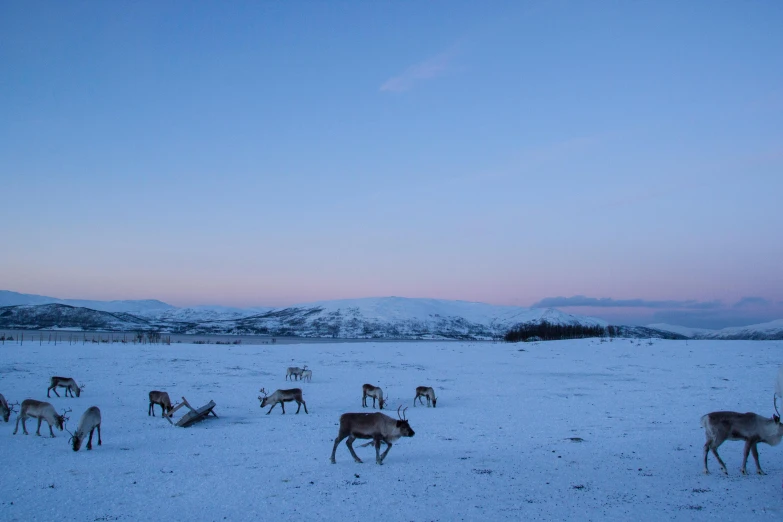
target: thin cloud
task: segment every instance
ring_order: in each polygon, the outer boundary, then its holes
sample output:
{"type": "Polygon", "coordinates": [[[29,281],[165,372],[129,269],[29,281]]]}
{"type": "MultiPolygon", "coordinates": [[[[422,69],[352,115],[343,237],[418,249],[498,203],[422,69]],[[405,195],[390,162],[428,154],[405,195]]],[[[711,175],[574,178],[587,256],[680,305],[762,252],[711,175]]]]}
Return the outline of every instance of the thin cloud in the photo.
{"type": "Polygon", "coordinates": [[[398,93],[407,91],[411,89],[419,82],[436,78],[445,74],[450,68],[450,63],[453,56],[453,52],[445,52],[432,57],[424,61],[410,67],[400,74],[390,78],[380,86],[380,91],[398,93]]]}
{"type": "Polygon", "coordinates": [[[768,306],[772,303],[766,299],[761,297],[745,297],[733,305],[735,308],[739,308],[751,306],[768,306]]]}
{"type": "Polygon", "coordinates": [[[673,308],[686,309],[717,309],[722,307],[721,301],[702,301],[690,300],[680,301],[672,300],[660,301],[637,299],[616,300],[611,298],[595,298],[578,295],[571,297],[552,297],[544,298],[531,306],[535,308],[554,307],[588,307],[611,308],[644,308],[667,309],[673,308]]]}

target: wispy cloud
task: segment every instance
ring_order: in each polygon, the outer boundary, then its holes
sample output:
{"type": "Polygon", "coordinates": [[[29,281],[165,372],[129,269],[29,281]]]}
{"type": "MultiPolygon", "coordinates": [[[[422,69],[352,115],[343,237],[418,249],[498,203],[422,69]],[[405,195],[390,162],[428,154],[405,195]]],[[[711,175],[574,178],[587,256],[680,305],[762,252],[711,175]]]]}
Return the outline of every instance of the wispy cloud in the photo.
{"type": "Polygon", "coordinates": [[[705,301],[687,300],[683,301],[669,300],[655,301],[657,300],[630,299],[618,300],[610,298],[595,298],[578,295],[571,297],[554,297],[544,298],[531,306],[535,308],[554,307],[589,307],[612,308],[649,308],[664,309],[668,308],[691,309],[717,309],[723,306],[720,301],[705,301]]]}
{"type": "Polygon", "coordinates": [[[750,307],[757,306],[768,306],[772,304],[769,300],[761,297],[744,297],[734,304],[735,309],[736,308],[750,307]]]}
{"type": "Polygon", "coordinates": [[[411,89],[419,82],[436,78],[441,76],[450,70],[454,52],[448,51],[434,56],[424,61],[414,65],[408,68],[400,74],[392,77],[387,80],[381,85],[379,90],[383,92],[391,92],[398,93],[407,91],[411,89]]]}

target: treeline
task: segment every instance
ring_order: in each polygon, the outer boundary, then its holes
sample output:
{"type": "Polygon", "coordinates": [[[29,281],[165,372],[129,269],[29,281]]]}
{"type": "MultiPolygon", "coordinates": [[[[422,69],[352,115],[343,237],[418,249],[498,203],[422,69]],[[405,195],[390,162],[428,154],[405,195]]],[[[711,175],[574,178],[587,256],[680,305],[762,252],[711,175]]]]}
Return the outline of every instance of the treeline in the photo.
{"type": "Polygon", "coordinates": [[[540,340],[544,341],[601,337],[614,337],[620,334],[619,328],[612,326],[605,327],[599,326],[571,325],[561,325],[543,321],[539,323],[522,324],[511,330],[505,335],[504,340],[508,342],[517,342],[529,340],[540,340]]]}

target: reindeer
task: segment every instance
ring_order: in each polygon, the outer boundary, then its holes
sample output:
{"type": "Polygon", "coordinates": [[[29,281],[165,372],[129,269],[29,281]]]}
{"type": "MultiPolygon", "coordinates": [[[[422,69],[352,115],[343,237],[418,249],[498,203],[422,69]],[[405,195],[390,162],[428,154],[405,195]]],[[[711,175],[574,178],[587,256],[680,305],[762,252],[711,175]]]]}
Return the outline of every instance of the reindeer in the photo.
{"type": "Polygon", "coordinates": [[[704,463],[704,473],[709,474],[707,464],[708,454],[710,449],[718,461],[724,473],[728,475],[726,466],[718,454],[717,449],[725,440],[741,440],[745,441],[742,466],[740,470],[742,474],[746,474],[746,465],[749,452],[753,454],[758,474],[765,474],[760,467],[757,446],[758,442],[764,442],[772,446],[778,445],[783,437],[783,426],[780,422],[780,415],[775,415],[771,418],[766,418],[755,413],[740,413],[728,411],[711,412],[701,417],[701,425],[705,428],[706,440],[703,451],[704,463]]]}
{"type": "Polygon", "coordinates": [[[149,398],[148,417],[150,414],[154,417],[154,405],[158,405],[161,407],[163,416],[172,411],[173,407],[167,392],[157,391],[151,391],[149,394],[149,398]]]}
{"type": "Polygon", "coordinates": [[[416,388],[416,396],[414,399],[414,407],[416,407],[416,400],[417,398],[422,406],[424,403],[420,397],[425,397],[427,401],[427,407],[430,407],[430,403],[434,407],[436,407],[436,403],[437,401],[433,387],[420,386],[416,388]]]}
{"type": "Polygon", "coordinates": [[[47,397],[50,398],[49,392],[53,391],[59,398],[60,396],[56,389],[58,387],[62,387],[66,388],[65,395],[67,397],[69,391],[72,398],[74,389],[76,392],[76,397],[79,397],[84,385],[79,386],[74,379],[67,377],[52,376],[50,382],[50,386],[47,390],[47,397]]]}
{"type": "Polygon", "coordinates": [[[91,406],[85,411],[80,420],[76,432],[71,435],[72,448],[75,452],[79,450],[84,439],[89,432],[87,447],[88,451],[92,449],[92,439],[94,430],[97,428],[98,432],[98,446],[102,445],[101,434],[101,412],[97,406],[91,406]]]}
{"type": "Polygon", "coordinates": [[[335,456],[336,450],[340,442],[347,437],[346,445],[357,464],[363,462],[356,454],[353,448],[354,439],[373,439],[363,447],[374,443],[376,451],[376,464],[381,465],[391,448],[393,442],[402,437],[413,437],[415,433],[404,416],[405,409],[400,416],[400,408],[397,409],[398,420],[379,412],[371,413],[348,413],[341,415],[338,434],[335,440],[330,460],[333,464],[336,463],[335,456]],[[381,442],[385,443],[387,447],[383,454],[379,453],[381,442]]]}
{"type": "Polygon", "coordinates": [[[20,404],[17,402],[9,405],[6,400],[2,394],[0,394],[0,413],[2,416],[5,423],[9,422],[10,414],[15,412],[15,406],[18,406],[20,404]]]}
{"type": "Polygon", "coordinates": [[[20,412],[17,418],[15,429],[13,434],[17,433],[20,419],[21,420],[24,434],[28,435],[26,428],[26,419],[30,417],[38,419],[38,423],[36,435],[40,436],[40,429],[42,420],[46,420],[49,426],[51,438],[55,437],[52,428],[54,424],[61,432],[67,419],[66,414],[70,412],[70,409],[65,410],[62,415],[58,415],[55,409],[50,403],[39,401],[32,399],[27,399],[22,402],[20,412]]]}
{"type": "Polygon", "coordinates": [[[282,413],[285,414],[284,402],[289,402],[296,401],[298,405],[296,413],[297,415],[303,405],[306,414],[309,414],[305,402],[302,397],[302,390],[298,388],[283,390],[276,390],[272,395],[268,396],[264,388],[259,391],[265,395],[263,397],[259,396],[258,398],[261,402],[260,407],[263,408],[270,404],[271,404],[270,410],[267,413],[267,415],[271,413],[272,409],[279,403],[282,409],[282,413]]]}
{"type": "Polygon", "coordinates": [[[376,397],[378,400],[379,408],[381,411],[386,403],[383,396],[383,390],[379,387],[374,386],[370,384],[364,384],[362,388],[363,389],[362,406],[367,408],[367,402],[366,404],[367,397],[371,397],[373,400],[373,408],[375,408],[376,397]]]}
{"type": "Polygon", "coordinates": [[[300,378],[303,371],[303,369],[298,367],[288,367],[287,370],[286,376],[286,380],[289,380],[289,376],[291,381],[292,380],[300,378]]]}
{"type": "Polygon", "coordinates": [[[306,365],[302,371],[301,376],[301,380],[311,382],[312,374],[312,370],[306,369],[306,365]]]}

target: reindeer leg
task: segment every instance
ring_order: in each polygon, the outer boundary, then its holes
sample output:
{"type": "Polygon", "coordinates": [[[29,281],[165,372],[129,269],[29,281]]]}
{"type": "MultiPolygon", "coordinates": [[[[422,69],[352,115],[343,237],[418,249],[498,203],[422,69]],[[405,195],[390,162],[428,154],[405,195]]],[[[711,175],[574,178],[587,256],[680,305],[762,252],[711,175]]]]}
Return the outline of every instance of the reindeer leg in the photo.
{"type": "Polygon", "coordinates": [[[36,435],[39,436],[40,436],[40,429],[42,421],[42,418],[39,417],[37,420],[37,430],[36,435]]]}
{"type": "Polygon", "coordinates": [[[149,404],[148,412],[148,416],[153,415],[151,416],[155,416],[154,413],[154,405],[151,401],[149,404]]]}
{"type": "Polygon", "coordinates": [[[750,450],[753,445],[753,444],[750,440],[746,440],[743,452],[743,460],[741,470],[740,470],[743,475],[746,475],[746,465],[748,457],[750,450]]]}
{"type": "Polygon", "coordinates": [[[339,444],[347,435],[343,434],[342,435],[342,431],[335,440],[332,453],[330,459],[331,463],[336,463],[335,457],[336,451],[337,448],[339,444]]]}
{"type": "MultiPolygon", "coordinates": [[[[19,415],[16,420],[16,422],[15,429],[13,433],[14,435],[17,434],[21,415],[19,415]]],[[[23,426],[25,434],[26,434],[26,428],[24,428],[24,423],[23,421],[23,426]]]]}
{"type": "Polygon", "coordinates": [[[367,407],[366,400],[367,397],[366,394],[363,394],[362,401],[362,407],[367,407]]]}
{"type": "Polygon", "coordinates": [[[88,450],[91,450],[92,448],[92,442],[93,433],[95,428],[91,429],[90,431],[87,446],[86,446],[88,450]]]}
{"type": "Polygon", "coordinates": [[[357,463],[363,463],[363,462],[356,454],[353,448],[353,441],[357,438],[352,435],[349,435],[346,444],[350,452],[354,458],[357,463]]]}
{"type": "Polygon", "coordinates": [[[277,403],[274,403],[270,409],[267,413],[267,415],[269,415],[274,407],[275,407],[277,403]]]}
{"type": "Polygon", "coordinates": [[[98,445],[100,446],[102,445],[101,434],[101,425],[99,424],[97,425],[98,437],[98,445]]]}
{"type": "Polygon", "coordinates": [[[761,469],[759,461],[757,446],[757,442],[754,442],[751,447],[752,454],[754,458],[757,470],[757,474],[761,475],[765,475],[766,473],[761,469]]]}
{"type": "Polygon", "coordinates": [[[284,401],[281,401],[280,403],[282,410],[282,414],[285,414],[284,401]]]}
{"type": "Polygon", "coordinates": [[[705,474],[709,474],[708,465],[708,457],[711,441],[708,440],[705,444],[703,449],[704,467],[704,472],[705,474]]]}
{"type": "MultiPolygon", "coordinates": [[[[380,456],[380,460],[379,464],[382,464],[384,459],[385,459],[390,450],[392,446],[391,442],[388,442],[390,441],[384,439],[383,442],[387,443],[387,447],[383,454],[380,456]]],[[[380,443],[377,445],[380,446],[380,443]]]]}
{"type": "Polygon", "coordinates": [[[378,465],[382,465],[382,460],[380,456],[380,452],[381,440],[380,438],[376,438],[373,442],[376,450],[376,462],[378,465]]]}
{"type": "Polygon", "coordinates": [[[724,474],[728,475],[728,472],[725,464],[720,457],[717,451],[717,447],[713,442],[713,445],[711,445],[711,449],[714,455],[718,461],[724,473],[724,474]]]}
{"type": "MultiPolygon", "coordinates": [[[[59,393],[57,391],[56,387],[53,387],[52,390],[56,395],[58,397],[60,397],[59,393]]],[[[48,393],[47,396],[49,396],[48,393]]]]}

